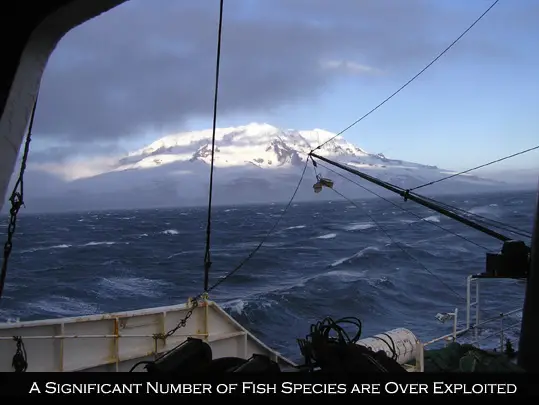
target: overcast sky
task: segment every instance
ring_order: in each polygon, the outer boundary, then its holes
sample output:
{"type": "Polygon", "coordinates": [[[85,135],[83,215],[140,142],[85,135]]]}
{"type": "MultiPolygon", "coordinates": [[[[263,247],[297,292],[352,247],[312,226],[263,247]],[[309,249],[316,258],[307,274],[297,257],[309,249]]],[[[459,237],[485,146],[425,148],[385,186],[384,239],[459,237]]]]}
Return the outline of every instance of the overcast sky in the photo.
{"type": "MultiPolygon", "coordinates": [[[[225,0],[218,126],[240,125],[255,121],[295,129],[323,128],[337,133],[402,85],[452,41],[492,3],[486,0],[225,0]]],[[[33,162],[51,161],[62,165],[66,156],[94,160],[108,154],[135,149],[167,133],[211,127],[217,24],[219,1],[132,0],[68,33],[52,56],[44,76],[36,120],[33,162]]],[[[371,152],[383,152],[392,157],[460,169],[538,144],[539,66],[539,2],[534,0],[503,0],[457,45],[419,79],[373,115],[346,133],[346,138],[371,152]]],[[[539,160],[538,152],[514,161],[513,167],[530,167],[539,160]]]]}

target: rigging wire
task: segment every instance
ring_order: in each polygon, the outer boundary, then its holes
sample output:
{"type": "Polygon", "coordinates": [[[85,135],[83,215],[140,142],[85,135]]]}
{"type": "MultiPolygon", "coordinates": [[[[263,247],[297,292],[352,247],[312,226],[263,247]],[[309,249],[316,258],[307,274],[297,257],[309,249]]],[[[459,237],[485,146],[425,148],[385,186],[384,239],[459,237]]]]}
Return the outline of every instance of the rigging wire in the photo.
{"type": "Polygon", "coordinates": [[[213,111],[212,141],[211,152],[210,175],[207,220],[206,237],[204,263],[204,291],[208,291],[209,277],[209,272],[211,265],[210,245],[211,241],[211,223],[212,205],[213,183],[214,165],[215,143],[216,135],[217,113],[218,97],[219,83],[220,63],[222,31],[224,0],[220,0],[219,21],[218,25],[217,44],[216,59],[215,82],[214,94],[213,111]]]}
{"type": "MultiPolygon", "coordinates": [[[[445,287],[461,300],[465,300],[465,298],[461,295],[454,289],[442,279],[430,270],[420,261],[411,254],[398,242],[376,221],[372,215],[367,214],[370,218],[392,243],[396,246],[406,255],[420,266],[429,274],[435,278],[445,287]]],[[[338,191],[334,188],[330,188],[336,193],[358,208],[360,208],[355,202],[344,195],[338,191]]]]}
{"type": "Polygon", "coordinates": [[[423,206],[433,210],[443,215],[453,219],[503,242],[511,240],[512,239],[491,229],[469,219],[450,210],[448,210],[424,198],[420,194],[411,193],[407,190],[399,186],[397,186],[357,170],[348,165],[343,164],[336,162],[314,153],[312,153],[310,157],[314,157],[355,175],[403,197],[404,201],[411,200],[423,206]]]}
{"type": "MultiPolygon", "coordinates": [[[[311,151],[312,152],[320,148],[324,145],[354,126],[361,121],[366,118],[383,105],[399,93],[423,73],[447,52],[479,22],[500,0],[495,0],[485,12],[481,15],[458,37],[434,59],[418,73],[396,91],[379,104],[372,109],[367,113],[352,124],[340,132],[311,151]]],[[[308,163],[308,159],[307,157],[300,179],[292,196],[281,215],[260,242],[244,260],[230,272],[209,288],[205,289],[208,293],[234,274],[250,260],[262,246],[278,225],[292,203],[298,191],[304,177],[308,163]]],[[[484,249],[488,249],[482,246],[478,245],[484,249]]],[[[467,240],[470,242],[475,244],[474,242],[467,240]]],[[[207,285],[205,281],[205,286],[207,285]]]]}
{"type": "Polygon", "coordinates": [[[207,290],[207,293],[211,291],[233,275],[243,267],[258,251],[262,247],[266,241],[276,228],[292,204],[303,180],[305,175],[309,159],[307,157],[299,181],[289,201],[282,212],[268,232],[267,232],[259,243],[244,260],[239,263],[235,268],[214,284],[207,290]]]}
{"type": "MultiPolygon", "coordinates": [[[[238,271],[256,254],[276,228],[292,204],[303,180],[308,163],[308,158],[307,156],[303,170],[297,185],[289,201],[273,225],[260,242],[243,261],[242,261],[231,271],[210,287],[204,290],[206,294],[210,292],[232,276],[238,271]]],[[[192,315],[193,311],[198,307],[198,301],[204,294],[199,294],[190,300],[192,305],[185,317],[178,322],[174,328],[170,329],[167,333],[154,335],[154,339],[165,339],[168,337],[173,335],[180,328],[185,326],[188,320],[192,315]]]]}
{"type": "MultiPolygon", "coordinates": [[[[422,198],[442,207],[448,210],[458,211],[471,217],[475,219],[477,223],[488,225],[495,228],[502,229],[513,234],[521,236],[528,238],[531,238],[531,233],[519,228],[509,224],[504,223],[500,221],[479,215],[440,201],[428,197],[422,196],[422,198]]],[[[341,176],[341,174],[336,172],[328,167],[320,163],[320,165],[333,172],[341,176]]],[[[414,190],[413,188],[406,191],[408,192],[414,190]]],[[[349,178],[342,176],[352,182],[349,178]]],[[[357,183],[353,182],[361,187],[363,187],[357,183]]],[[[507,157],[508,158],[516,155],[512,155],[507,157]]],[[[404,209],[400,206],[396,206],[402,209],[404,209]]]]}
{"type": "MultiPolygon", "coordinates": [[[[213,183],[215,148],[217,117],[218,96],[219,84],[220,62],[221,51],[222,29],[223,18],[224,0],[220,0],[219,17],[217,39],[216,62],[213,108],[212,142],[211,153],[209,189],[207,219],[204,264],[204,292],[208,293],[209,276],[209,272],[211,265],[211,221],[212,205],[213,183]]],[[[190,300],[191,306],[184,317],[171,329],[165,333],[158,333],[153,336],[155,340],[160,339],[165,340],[177,332],[180,328],[184,327],[198,305],[198,300],[205,294],[199,294],[190,300]]],[[[137,363],[131,370],[132,372],[135,367],[142,363],[137,363]]]]}
{"type": "Polygon", "coordinates": [[[534,150],[539,149],[539,144],[537,146],[518,152],[508,156],[503,157],[475,167],[450,175],[434,181],[429,182],[419,186],[409,189],[408,191],[416,190],[427,186],[432,185],[451,178],[482,168],[502,161],[534,150]]]}
{"type": "Polygon", "coordinates": [[[315,148],[310,152],[313,152],[319,149],[323,146],[344,133],[366,118],[386,103],[403,90],[429,68],[437,61],[469,32],[499,1],[500,0],[495,0],[471,25],[448,46],[428,64],[414,76],[410,79],[393,93],[372,109],[347,127],[315,148]]]}
{"type": "Polygon", "coordinates": [[[423,196],[426,199],[452,210],[459,211],[469,216],[477,218],[477,221],[499,228],[517,235],[522,236],[529,238],[532,237],[531,233],[521,229],[509,224],[504,223],[500,221],[480,215],[446,203],[423,196]]]}
{"type": "Polygon", "coordinates": [[[476,242],[450,230],[436,223],[430,221],[426,221],[419,215],[412,211],[408,210],[394,202],[384,197],[372,190],[366,187],[344,175],[326,166],[319,162],[315,163],[321,166],[328,170],[353,183],[360,187],[366,191],[391,204],[405,212],[406,212],[422,221],[433,225],[455,236],[487,251],[490,251],[490,249],[476,242]]]}
{"type": "MultiPolygon", "coordinates": [[[[441,206],[448,210],[459,211],[474,218],[478,223],[482,223],[514,234],[528,238],[531,238],[531,234],[526,231],[508,224],[470,212],[460,208],[428,197],[422,196],[424,199],[441,206]]],[[[423,219],[414,213],[395,203],[390,200],[386,199],[378,194],[345,176],[326,166],[321,163],[317,162],[317,164],[355,184],[376,196],[384,200],[402,210],[423,220],[423,219]]],[[[434,225],[448,232],[452,232],[441,226],[431,222],[434,225]]],[[[461,235],[455,234],[457,236],[463,238],[461,235]]],[[[488,250],[487,248],[477,245],[478,246],[488,250]]],[[[476,242],[468,241],[474,244],[476,242]]]]}
{"type": "MultiPolygon", "coordinates": [[[[332,172],[357,185],[365,190],[400,209],[413,215],[422,220],[425,220],[413,212],[402,207],[390,200],[385,198],[377,193],[351,179],[332,169],[319,162],[315,162],[313,157],[311,155],[311,159],[314,167],[319,165],[332,172]]],[[[440,278],[434,274],[424,265],[421,262],[406,251],[394,241],[392,240],[401,250],[420,265],[423,269],[434,277],[461,299],[466,300],[462,296],[448,285],[440,278]]],[[[428,221],[426,221],[437,227],[462,239],[486,250],[491,250],[463,236],[453,232],[435,223],[428,221]]],[[[358,208],[360,208],[359,206],[345,196],[335,190],[334,190],[345,199],[358,208]]],[[[371,220],[391,239],[387,232],[371,217],[371,220]]],[[[428,199],[435,203],[439,203],[436,200],[428,199]]],[[[316,176],[316,167],[314,170],[316,176]]],[[[364,211],[367,216],[370,215],[364,211]]]]}

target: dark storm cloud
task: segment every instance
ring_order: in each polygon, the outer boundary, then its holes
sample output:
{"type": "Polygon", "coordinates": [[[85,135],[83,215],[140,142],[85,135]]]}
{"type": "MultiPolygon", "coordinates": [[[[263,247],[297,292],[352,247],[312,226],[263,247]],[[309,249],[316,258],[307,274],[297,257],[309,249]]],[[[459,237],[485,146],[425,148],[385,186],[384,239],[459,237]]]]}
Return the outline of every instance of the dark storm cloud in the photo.
{"type": "MultiPolygon", "coordinates": [[[[149,129],[165,130],[179,127],[186,119],[207,117],[212,108],[218,1],[132,0],[68,33],[52,56],[44,76],[35,130],[46,136],[64,138],[70,142],[94,140],[100,142],[134,135],[149,129]]],[[[278,0],[229,0],[226,4],[223,38],[219,113],[267,110],[303,98],[315,97],[348,66],[356,67],[354,73],[375,78],[380,75],[368,76],[373,72],[421,66],[436,54],[484,9],[485,4],[472,10],[442,7],[436,1],[278,0]]],[[[474,47],[472,39],[463,49],[474,47]]]]}
{"type": "Polygon", "coordinates": [[[90,143],[82,145],[70,143],[66,143],[60,146],[59,145],[49,146],[47,148],[35,149],[32,150],[31,157],[29,164],[31,166],[36,164],[39,165],[43,163],[67,164],[68,162],[81,156],[85,157],[89,155],[104,156],[116,153],[123,153],[127,152],[114,143],[105,143],[106,140],[100,139],[100,143],[90,143]]]}

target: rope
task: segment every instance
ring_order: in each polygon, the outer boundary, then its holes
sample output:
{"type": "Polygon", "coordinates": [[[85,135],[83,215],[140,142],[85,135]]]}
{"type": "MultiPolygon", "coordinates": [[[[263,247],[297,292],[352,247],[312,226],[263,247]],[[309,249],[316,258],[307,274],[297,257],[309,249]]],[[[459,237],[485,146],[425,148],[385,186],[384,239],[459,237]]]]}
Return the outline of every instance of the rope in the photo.
{"type": "Polygon", "coordinates": [[[219,22],[218,29],[217,51],[216,58],[215,85],[214,93],[213,116],[212,137],[210,175],[208,205],[207,221],[204,266],[204,291],[208,291],[209,276],[209,272],[211,265],[210,245],[211,237],[211,223],[212,203],[213,185],[214,163],[215,145],[217,116],[218,95],[219,83],[220,61],[221,49],[222,27],[224,0],[220,0],[219,22]]]}
{"type": "Polygon", "coordinates": [[[372,109],[347,127],[326,141],[321,144],[311,151],[312,152],[319,149],[323,146],[344,133],[366,118],[390,100],[404,89],[422,74],[436,62],[459,41],[500,1],[496,0],[459,36],[437,56],[419,72],[393,93],[372,109]]]}
{"type": "Polygon", "coordinates": [[[385,350],[375,352],[369,347],[358,343],[362,328],[361,321],[355,317],[344,318],[334,321],[330,316],[312,325],[309,334],[303,339],[297,339],[300,351],[305,360],[305,364],[298,367],[312,373],[319,371],[334,374],[365,372],[406,372],[404,368],[396,361],[398,357],[393,340],[388,336],[393,345],[389,344],[385,339],[381,339],[388,347],[391,357],[388,356],[385,350]],[[357,328],[357,332],[352,339],[340,324],[351,324],[357,328]]]}
{"type": "Polygon", "coordinates": [[[455,236],[487,251],[491,250],[490,249],[461,235],[450,230],[434,222],[428,221],[412,211],[406,209],[392,201],[384,197],[364,186],[342,174],[324,165],[317,161],[317,164],[351,182],[355,184],[363,189],[368,192],[389,203],[405,212],[406,212],[424,222],[428,223],[441,229],[455,236]]]}
{"type": "Polygon", "coordinates": [[[358,342],[362,331],[362,323],[360,319],[355,317],[347,317],[339,319],[335,321],[330,317],[323,318],[323,320],[311,325],[309,334],[303,339],[296,339],[301,353],[305,359],[305,365],[312,371],[318,360],[315,354],[313,344],[318,341],[328,342],[332,341],[344,344],[354,344],[358,342]],[[352,339],[340,324],[351,324],[357,328],[355,335],[352,339]]]}
{"type": "Polygon", "coordinates": [[[465,170],[455,174],[450,175],[434,181],[429,182],[419,186],[410,189],[407,191],[412,191],[421,188],[438,183],[445,180],[467,173],[502,161],[534,150],[539,149],[539,145],[536,146],[505,157],[474,167],[470,169],[465,170]]]}
{"type": "Polygon", "coordinates": [[[396,360],[398,359],[398,355],[396,351],[396,346],[394,341],[391,337],[391,336],[386,333],[380,333],[382,334],[389,338],[390,343],[391,341],[391,346],[388,341],[379,336],[374,336],[372,337],[378,340],[379,340],[385,344],[388,348],[392,355],[391,359],[396,360]]]}
{"type": "Polygon", "coordinates": [[[207,290],[207,292],[210,292],[229,278],[242,268],[258,251],[263,245],[276,228],[290,207],[295,198],[296,195],[304,178],[309,159],[307,157],[305,163],[301,176],[298,183],[289,201],[282,212],[268,232],[265,235],[260,242],[246,258],[241,262],[231,271],[207,290]]]}

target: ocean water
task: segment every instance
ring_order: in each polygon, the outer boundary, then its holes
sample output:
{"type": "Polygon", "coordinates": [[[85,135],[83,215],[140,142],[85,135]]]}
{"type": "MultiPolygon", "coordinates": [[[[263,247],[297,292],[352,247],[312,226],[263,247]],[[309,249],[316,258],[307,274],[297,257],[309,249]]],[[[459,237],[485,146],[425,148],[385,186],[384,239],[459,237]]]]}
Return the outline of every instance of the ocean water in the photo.
{"type": "MultiPolygon", "coordinates": [[[[210,296],[248,329],[272,347],[296,360],[300,357],[295,339],[307,335],[311,324],[326,317],[356,316],[362,320],[364,337],[398,327],[410,328],[422,341],[451,332],[451,322],[442,325],[435,317],[438,312],[461,311],[460,323],[464,322],[465,283],[467,275],[483,272],[486,250],[499,251],[500,242],[411,202],[393,199],[396,204],[414,212],[414,216],[380,199],[293,204],[262,248],[243,268],[216,288],[210,296]],[[476,244],[453,235],[462,235],[476,244]]],[[[59,214],[20,215],[4,295],[0,303],[0,320],[30,320],[127,310],[181,303],[202,291],[206,211],[202,208],[86,212],[59,214]]],[[[281,214],[285,205],[215,207],[213,213],[211,285],[218,281],[248,255],[281,214]]],[[[483,216],[512,225],[531,233],[536,197],[535,191],[518,193],[448,196],[439,198],[444,202],[483,216]]],[[[482,289],[484,317],[522,306],[525,283],[511,280],[485,282],[482,289]]],[[[5,235],[6,222],[3,218],[0,230],[5,235]]],[[[518,329],[509,337],[518,338],[518,329]]]]}

